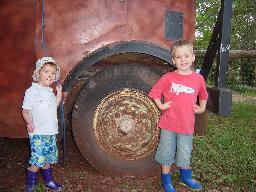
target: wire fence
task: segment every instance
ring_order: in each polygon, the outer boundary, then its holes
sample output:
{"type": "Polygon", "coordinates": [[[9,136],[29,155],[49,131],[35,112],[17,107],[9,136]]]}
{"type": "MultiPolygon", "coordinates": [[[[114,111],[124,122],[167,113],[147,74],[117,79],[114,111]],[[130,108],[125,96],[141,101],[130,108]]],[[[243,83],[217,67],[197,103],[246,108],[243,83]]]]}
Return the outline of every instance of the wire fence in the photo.
{"type": "MultiPolygon", "coordinates": [[[[240,90],[245,90],[256,91],[256,58],[240,58],[236,59],[233,59],[229,61],[228,69],[227,74],[227,82],[226,86],[233,89],[240,90]]],[[[207,80],[207,84],[211,85],[215,85],[216,73],[217,67],[216,62],[214,62],[211,70],[207,80]]],[[[196,58],[196,64],[195,62],[196,68],[200,68],[203,60],[203,58],[196,58]]]]}

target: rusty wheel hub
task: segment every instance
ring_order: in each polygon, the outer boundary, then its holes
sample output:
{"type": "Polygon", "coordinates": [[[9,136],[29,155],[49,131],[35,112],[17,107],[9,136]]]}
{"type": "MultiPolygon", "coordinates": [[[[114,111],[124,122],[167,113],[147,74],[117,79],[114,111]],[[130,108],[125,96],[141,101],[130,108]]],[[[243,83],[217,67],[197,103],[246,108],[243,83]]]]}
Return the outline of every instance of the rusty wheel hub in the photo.
{"type": "Polygon", "coordinates": [[[154,150],[157,144],[159,136],[159,130],[157,127],[157,122],[159,118],[159,111],[152,101],[144,94],[138,90],[130,89],[122,89],[124,90],[115,92],[105,97],[98,106],[94,115],[93,124],[94,131],[100,145],[104,150],[120,159],[131,160],[139,159],[146,156],[154,150]]]}

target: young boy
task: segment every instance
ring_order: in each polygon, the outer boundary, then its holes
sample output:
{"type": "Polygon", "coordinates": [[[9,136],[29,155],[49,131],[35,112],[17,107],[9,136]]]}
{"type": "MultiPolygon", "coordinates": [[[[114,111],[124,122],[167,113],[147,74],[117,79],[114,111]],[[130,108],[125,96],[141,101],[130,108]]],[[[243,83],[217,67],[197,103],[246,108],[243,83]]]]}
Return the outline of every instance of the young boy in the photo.
{"type": "Polygon", "coordinates": [[[208,95],[203,77],[191,70],[195,57],[193,50],[193,46],[190,42],[182,40],[175,42],[172,52],[172,60],[177,69],[162,76],[153,87],[148,96],[153,99],[158,108],[163,111],[157,126],[161,128],[160,140],[155,157],[156,161],[160,163],[162,167],[162,182],[165,192],[174,192],[176,191],[172,184],[170,169],[172,164],[175,163],[180,169],[180,179],[182,183],[194,190],[200,190],[204,188],[200,183],[192,179],[192,169],[190,166],[191,153],[192,149],[192,144],[194,129],[195,113],[202,113],[205,111],[208,95]],[[198,94],[199,96],[199,105],[196,104],[198,94]],[[164,101],[162,104],[161,97],[164,96],[164,101]]]}
{"type": "Polygon", "coordinates": [[[57,107],[61,101],[62,95],[62,87],[59,85],[56,86],[57,95],[55,96],[51,87],[50,87],[54,82],[59,80],[60,74],[60,69],[53,58],[49,57],[43,57],[36,62],[36,68],[32,76],[34,81],[35,81],[30,88],[26,90],[24,99],[22,107],[22,114],[25,121],[27,125],[27,129],[30,141],[31,152],[31,156],[29,162],[31,165],[27,170],[26,188],[26,192],[31,192],[36,184],[38,170],[40,169],[46,187],[52,190],[57,191],[61,191],[61,185],[53,181],[52,172],[50,164],[57,163],[58,155],[58,151],[56,143],[56,135],[58,132],[57,107]]]}

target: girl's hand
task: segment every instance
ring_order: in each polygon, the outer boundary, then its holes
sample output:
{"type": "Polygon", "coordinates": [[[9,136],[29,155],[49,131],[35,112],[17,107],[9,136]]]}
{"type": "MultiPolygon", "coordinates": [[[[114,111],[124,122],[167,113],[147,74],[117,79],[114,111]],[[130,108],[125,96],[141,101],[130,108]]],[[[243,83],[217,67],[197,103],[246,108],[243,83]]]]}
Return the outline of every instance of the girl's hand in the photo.
{"type": "Polygon", "coordinates": [[[62,87],[59,83],[56,87],[57,95],[58,96],[62,96],[62,87]]]}
{"type": "Polygon", "coordinates": [[[34,132],[34,128],[33,124],[29,124],[31,123],[27,124],[27,129],[29,133],[33,133],[34,132]]]}
{"type": "Polygon", "coordinates": [[[56,93],[57,91],[56,100],[56,105],[58,106],[60,103],[62,99],[62,87],[59,83],[56,87],[56,93]]]}
{"type": "Polygon", "coordinates": [[[172,102],[170,101],[167,102],[162,104],[162,107],[161,105],[160,110],[165,110],[169,109],[172,102]]]}

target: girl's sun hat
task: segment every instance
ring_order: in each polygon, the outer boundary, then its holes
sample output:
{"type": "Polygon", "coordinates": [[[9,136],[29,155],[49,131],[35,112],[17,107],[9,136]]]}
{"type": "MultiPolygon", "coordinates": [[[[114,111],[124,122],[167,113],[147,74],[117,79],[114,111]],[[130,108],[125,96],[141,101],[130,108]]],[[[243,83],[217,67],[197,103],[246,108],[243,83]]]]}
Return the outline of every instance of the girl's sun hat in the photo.
{"type": "Polygon", "coordinates": [[[58,64],[56,62],[52,57],[42,57],[42,58],[37,60],[36,64],[36,68],[32,76],[33,80],[36,82],[38,82],[39,78],[39,72],[44,65],[48,63],[52,63],[56,65],[56,70],[55,81],[58,81],[60,77],[60,68],[58,64]]]}

